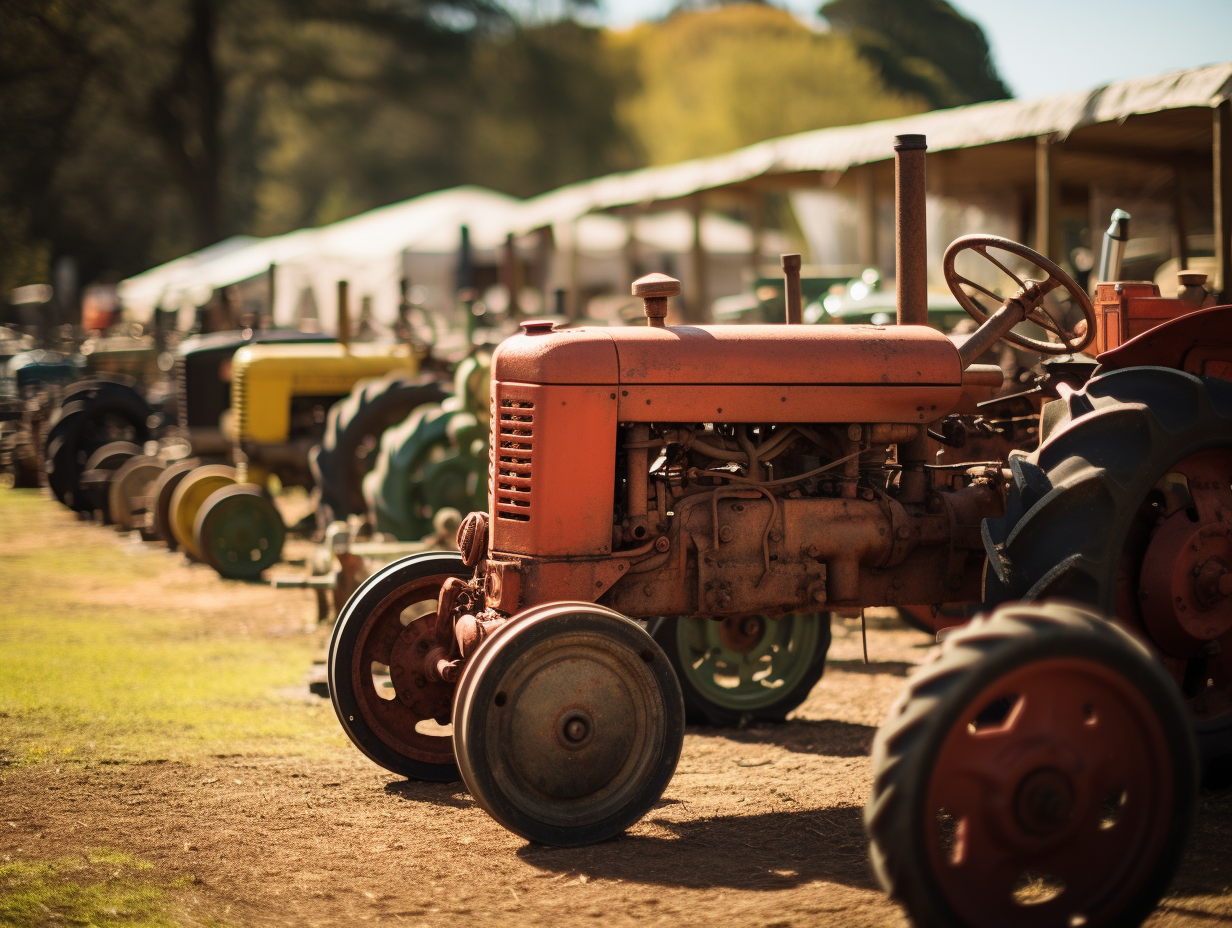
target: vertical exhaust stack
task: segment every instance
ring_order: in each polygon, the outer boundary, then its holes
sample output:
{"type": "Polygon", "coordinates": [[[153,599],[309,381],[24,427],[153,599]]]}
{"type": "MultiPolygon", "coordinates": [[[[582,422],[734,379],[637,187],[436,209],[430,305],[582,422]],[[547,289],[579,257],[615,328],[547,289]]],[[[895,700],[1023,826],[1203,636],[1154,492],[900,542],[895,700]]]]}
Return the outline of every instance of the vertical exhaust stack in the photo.
{"type": "Polygon", "coordinates": [[[797,254],[783,254],[781,258],[781,265],[784,275],[786,316],[785,320],[787,324],[802,324],[801,255],[797,254]]]}
{"type": "Polygon", "coordinates": [[[897,136],[895,140],[896,280],[897,319],[898,325],[927,325],[927,280],[925,166],[927,144],[925,135],[910,134],[897,136]]]}
{"type": "Polygon", "coordinates": [[[1130,214],[1122,209],[1116,209],[1112,212],[1110,225],[1104,233],[1096,280],[1098,282],[1119,280],[1121,276],[1125,248],[1129,235],[1130,214]]]}
{"type": "Polygon", "coordinates": [[[800,288],[800,255],[780,255],[779,260],[782,267],[782,294],[787,305],[787,325],[800,325],[804,319],[804,301],[800,288]]]}
{"type": "Polygon", "coordinates": [[[337,285],[337,340],[344,350],[349,350],[350,332],[350,321],[348,305],[348,281],[340,280],[337,285]]]}

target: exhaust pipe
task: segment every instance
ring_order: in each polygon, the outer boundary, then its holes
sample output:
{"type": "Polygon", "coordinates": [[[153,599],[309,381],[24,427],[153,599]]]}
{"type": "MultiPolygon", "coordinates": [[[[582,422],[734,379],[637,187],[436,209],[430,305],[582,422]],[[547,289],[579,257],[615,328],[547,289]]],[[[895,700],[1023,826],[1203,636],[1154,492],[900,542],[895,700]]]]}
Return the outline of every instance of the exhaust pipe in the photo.
{"type": "Polygon", "coordinates": [[[895,194],[896,242],[895,246],[897,321],[899,325],[928,325],[925,179],[926,136],[917,134],[898,135],[895,140],[895,194]]]}
{"type": "Polygon", "coordinates": [[[1119,208],[1113,211],[1110,224],[1103,237],[1098,271],[1097,282],[1120,280],[1125,249],[1129,234],[1129,221],[1131,217],[1129,213],[1119,208]]]}
{"type": "Polygon", "coordinates": [[[337,340],[344,350],[349,349],[350,333],[350,321],[348,303],[348,282],[340,279],[337,284],[337,340]]]}
{"type": "Polygon", "coordinates": [[[787,324],[802,324],[801,255],[797,254],[783,254],[781,258],[781,266],[784,274],[786,319],[787,324]]]}

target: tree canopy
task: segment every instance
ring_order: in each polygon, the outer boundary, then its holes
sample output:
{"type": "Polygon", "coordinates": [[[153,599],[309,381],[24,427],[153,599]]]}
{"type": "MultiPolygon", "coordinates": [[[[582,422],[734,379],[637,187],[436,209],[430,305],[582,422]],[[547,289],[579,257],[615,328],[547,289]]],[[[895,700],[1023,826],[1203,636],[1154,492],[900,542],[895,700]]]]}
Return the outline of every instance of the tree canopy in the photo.
{"type": "Polygon", "coordinates": [[[334,220],[442,187],[472,182],[523,197],[615,170],[720,152],[776,135],[915,112],[933,105],[1000,93],[981,31],[939,0],[836,0],[825,8],[835,32],[818,32],[774,6],[745,2],[682,11],[619,33],[578,22],[572,14],[590,0],[7,0],[0,8],[0,298],[21,284],[45,282],[57,255],[76,256],[83,280],[120,278],[237,233],[267,235],[334,220]],[[884,65],[876,48],[903,64],[905,76],[884,65]]]}
{"type": "Polygon", "coordinates": [[[875,67],[885,84],[896,91],[925,99],[932,109],[1007,98],[1011,95],[995,71],[986,37],[978,24],[962,16],[945,0],[832,0],[819,9],[835,30],[850,37],[865,60],[875,67]]]}

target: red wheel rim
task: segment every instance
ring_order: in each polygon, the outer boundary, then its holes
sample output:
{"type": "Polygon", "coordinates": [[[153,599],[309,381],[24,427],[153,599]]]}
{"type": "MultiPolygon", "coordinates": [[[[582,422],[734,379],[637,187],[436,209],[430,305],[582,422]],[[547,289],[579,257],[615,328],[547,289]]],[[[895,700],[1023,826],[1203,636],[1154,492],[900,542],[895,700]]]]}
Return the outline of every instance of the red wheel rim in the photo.
{"type": "Polygon", "coordinates": [[[1213,449],[1195,453],[1170,466],[1142,505],[1122,553],[1117,582],[1117,617],[1125,626],[1157,646],[1166,667],[1183,690],[1192,717],[1199,721],[1232,714],[1232,596],[1220,594],[1218,577],[1212,586],[1210,567],[1222,560],[1232,572],[1232,531],[1225,519],[1232,510],[1232,449],[1213,449]]]}
{"type": "Polygon", "coordinates": [[[453,764],[455,760],[452,734],[431,734],[418,730],[419,723],[437,719],[448,721],[453,688],[450,684],[430,681],[423,676],[421,658],[434,638],[436,622],[435,608],[441,587],[450,575],[443,574],[419,579],[391,593],[367,617],[357,636],[351,670],[352,687],[361,715],[375,736],[384,744],[405,757],[430,764],[453,764]],[[389,667],[389,683],[379,693],[373,665],[389,667]]]}
{"type": "Polygon", "coordinates": [[[924,835],[932,870],[945,899],[967,923],[1024,926],[1078,924],[1097,925],[1120,910],[1154,866],[1165,843],[1172,812],[1173,783],[1168,742],[1153,710],[1132,682],[1105,665],[1083,658],[1059,657],[1030,663],[1001,677],[972,700],[950,730],[938,754],[926,792],[924,835]]]}

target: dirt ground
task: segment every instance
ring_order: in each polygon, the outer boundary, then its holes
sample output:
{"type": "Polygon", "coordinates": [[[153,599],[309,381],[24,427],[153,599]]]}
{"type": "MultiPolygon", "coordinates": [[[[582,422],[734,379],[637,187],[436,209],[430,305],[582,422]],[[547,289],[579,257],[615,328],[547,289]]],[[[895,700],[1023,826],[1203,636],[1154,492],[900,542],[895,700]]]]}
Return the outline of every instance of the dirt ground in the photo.
{"type": "MultiPolygon", "coordinates": [[[[69,764],[48,760],[0,767],[0,861],[15,862],[81,857],[87,847],[109,847],[152,865],[149,876],[169,894],[174,925],[348,925],[362,921],[414,925],[718,924],[762,927],[905,925],[903,913],[878,890],[869,867],[861,816],[870,781],[869,749],[876,725],[931,642],[919,633],[880,619],[868,638],[872,664],[863,664],[858,621],[837,621],[827,673],[793,720],[784,725],[724,731],[689,729],[678,771],[659,805],[626,835],[596,846],[568,851],[531,845],[495,824],[460,787],[407,782],[369,763],[339,735],[303,752],[250,750],[139,762],[108,760],[105,750],[69,764]]],[[[192,624],[199,613],[214,616],[201,635],[238,634],[280,640],[314,614],[308,594],[228,583],[162,550],[151,553],[156,596],[132,598],[132,591],[95,577],[91,595],[139,610],[152,600],[192,624]]],[[[1180,875],[1150,924],[1161,926],[1232,924],[1232,794],[1207,791],[1180,875]]],[[[118,559],[129,542],[98,526],[75,523],[62,510],[28,524],[4,526],[6,545],[114,545],[118,559]]],[[[276,694],[292,705],[312,700],[305,686],[276,694]]],[[[325,708],[320,726],[337,725],[325,708]]],[[[9,562],[0,550],[0,576],[9,562]]]]}

